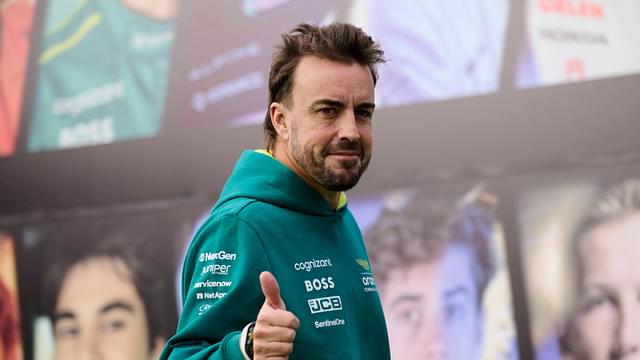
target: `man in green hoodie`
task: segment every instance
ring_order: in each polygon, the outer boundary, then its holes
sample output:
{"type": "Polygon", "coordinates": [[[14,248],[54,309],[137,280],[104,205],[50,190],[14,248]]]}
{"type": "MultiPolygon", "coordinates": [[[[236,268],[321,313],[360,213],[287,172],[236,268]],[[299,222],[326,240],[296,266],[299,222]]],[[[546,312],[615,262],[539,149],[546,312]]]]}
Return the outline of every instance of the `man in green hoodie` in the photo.
{"type": "Polygon", "coordinates": [[[371,126],[374,107],[374,88],[377,78],[376,65],[384,61],[381,47],[360,29],[348,24],[334,23],[324,27],[302,24],[283,36],[283,41],[273,58],[269,79],[270,103],[264,123],[267,151],[245,151],[238,161],[210,215],[195,235],[185,259],[182,281],[183,310],[176,333],[165,346],[161,359],[390,359],[385,321],[361,232],[346,205],[345,191],[355,186],[370,161],[372,145],[371,126]]]}

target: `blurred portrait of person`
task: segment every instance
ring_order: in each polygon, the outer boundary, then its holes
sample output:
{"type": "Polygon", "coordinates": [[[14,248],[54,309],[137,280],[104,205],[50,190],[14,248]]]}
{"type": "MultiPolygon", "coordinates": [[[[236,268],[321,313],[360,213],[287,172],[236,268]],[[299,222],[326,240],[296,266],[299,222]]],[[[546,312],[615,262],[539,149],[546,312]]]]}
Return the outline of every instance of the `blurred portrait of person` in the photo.
{"type": "Polygon", "coordinates": [[[0,231],[0,359],[9,360],[22,360],[22,349],[20,329],[15,261],[15,255],[13,239],[7,234],[0,231]]]}
{"type": "MultiPolygon", "coordinates": [[[[127,232],[120,229],[102,238],[89,236],[81,246],[71,246],[59,243],[54,246],[63,248],[52,253],[45,277],[44,307],[46,312],[52,321],[54,341],[54,356],[55,360],[70,359],[157,359],[164,343],[175,329],[176,317],[171,274],[163,274],[157,262],[159,257],[154,248],[162,246],[155,237],[129,227],[127,232]]],[[[100,231],[94,230],[89,234],[96,235],[100,231]]],[[[56,240],[64,238],[59,235],[56,240]]]]}
{"type": "MultiPolygon", "coordinates": [[[[76,7],[43,35],[42,50],[39,55],[35,94],[27,145],[30,152],[104,144],[122,140],[153,137],[159,133],[162,123],[165,96],[168,80],[171,50],[175,36],[175,18],[178,12],[179,0],[144,1],[140,0],[79,0],[76,7]]],[[[52,15],[57,4],[68,0],[52,0],[46,4],[52,15]]]]}
{"type": "Polygon", "coordinates": [[[380,292],[389,332],[392,359],[480,359],[482,354],[484,319],[482,304],[483,294],[496,270],[496,265],[492,241],[494,224],[495,196],[482,192],[476,193],[472,190],[460,199],[453,197],[419,191],[406,203],[399,206],[385,207],[376,223],[365,234],[372,266],[376,276],[376,282],[380,292]]]}
{"type": "Polygon", "coordinates": [[[404,0],[391,2],[383,0],[357,0],[352,11],[353,21],[367,31],[385,46],[385,52],[390,60],[389,66],[380,66],[380,76],[385,79],[378,89],[379,105],[384,107],[411,104],[427,101],[435,101],[489,93],[498,90],[510,0],[446,0],[416,1],[404,0]]]}
{"type": "Polygon", "coordinates": [[[572,317],[561,340],[564,352],[571,359],[599,360],[604,359],[640,359],[640,272],[635,268],[640,262],[640,180],[634,179],[622,182],[605,189],[598,195],[574,237],[575,254],[577,258],[578,277],[578,309],[572,317]]]}
{"type": "Polygon", "coordinates": [[[29,39],[34,11],[34,0],[0,0],[0,156],[8,156],[14,153],[20,119],[20,115],[29,51],[29,39]]]}

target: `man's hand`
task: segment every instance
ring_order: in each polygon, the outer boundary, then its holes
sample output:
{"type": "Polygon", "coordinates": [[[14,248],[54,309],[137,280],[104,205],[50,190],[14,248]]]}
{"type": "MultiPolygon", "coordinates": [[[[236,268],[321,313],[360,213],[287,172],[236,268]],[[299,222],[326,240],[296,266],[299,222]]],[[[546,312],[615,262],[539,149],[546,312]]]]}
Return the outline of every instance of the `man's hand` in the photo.
{"type": "Polygon", "coordinates": [[[269,272],[264,271],[260,275],[260,283],[265,300],[258,315],[253,333],[253,351],[255,360],[270,359],[280,359],[287,360],[293,349],[293,344],[299,324],[299,320],[293,313],[286,311],[286,307],[283,300],[280,295],[279,286],[274,276],[269,272]]]}

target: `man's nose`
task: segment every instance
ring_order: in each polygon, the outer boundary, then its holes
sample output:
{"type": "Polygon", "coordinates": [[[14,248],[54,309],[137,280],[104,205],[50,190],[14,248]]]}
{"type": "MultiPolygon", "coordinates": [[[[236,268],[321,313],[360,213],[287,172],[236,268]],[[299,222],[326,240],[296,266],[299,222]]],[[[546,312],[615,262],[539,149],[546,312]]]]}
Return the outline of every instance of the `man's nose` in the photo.
{"type": "Polygon", "coordinates": [[[360,139],[360,132],[358,127],[357,120],[355,114],[351,111],[345,111],[343,115],[339,118],[338,123],[338,139],[347,139],[351,141],[356,141],[360,139]]]}
{"type": "Polygon", "coordinates": [[[426,350],[425,355],[425,359],[434,360],[441,360],[446,359],[446,351],[443,344],[441,343],[437,343],[439,344],[431,344],[426,350]]]}
{"type": "Polygon", "coordinates": [[[103,358],[100,352],[99,347],[99,339],[95,336],[91,334],[83,334],[81,341],[81,348],[79,354],[78,360],[100,360],[103,358]]]}
{"type": "Polygon", "coordinates": [[[423,325],[420,331],[420,336],[418,340],[422,345],[425,357],[425,359],[446,359],[446,352],[444,340],[444,330],[442,322],[438,315],[430,319],[427,323],[423,325]]]}

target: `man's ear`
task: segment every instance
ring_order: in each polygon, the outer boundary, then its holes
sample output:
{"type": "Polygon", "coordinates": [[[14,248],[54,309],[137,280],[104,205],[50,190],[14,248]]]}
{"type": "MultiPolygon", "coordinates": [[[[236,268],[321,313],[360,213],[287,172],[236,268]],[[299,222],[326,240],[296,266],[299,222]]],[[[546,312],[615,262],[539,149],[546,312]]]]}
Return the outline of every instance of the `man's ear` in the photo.
{"type": "Polygon", "coordinates": [[[290,123],[289,125],[290,114],[287,108],[281,103],[277,102],[272,102],[269,109],[272,124],[279,137],[286,141],[290,140],[289,139],[290,123]]]}

